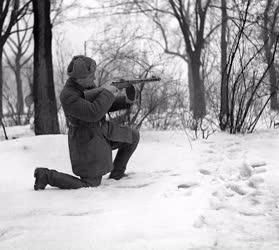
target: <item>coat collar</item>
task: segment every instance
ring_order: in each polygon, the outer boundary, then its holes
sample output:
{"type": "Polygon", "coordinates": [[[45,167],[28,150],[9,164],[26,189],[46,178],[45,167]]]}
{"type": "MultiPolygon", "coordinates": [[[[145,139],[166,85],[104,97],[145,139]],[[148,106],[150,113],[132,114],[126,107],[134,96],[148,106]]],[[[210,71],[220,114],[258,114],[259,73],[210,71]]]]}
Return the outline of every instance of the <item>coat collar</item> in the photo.
{"type": "Polygon", "coordinates": [[[89,88],[85,88],[83,87],[74,80],[76,79],[69,77],[66,83],[66,85],[67,85],[76,89],[82,92],[84,92],[86,90],[92,89],[95,87],[89,88]]]}
{"type": "Polygon", "coordinates": [[[85,89],[80,85],[72,78],[68,78],[68,81],[67,79],[66,85],[67,85],[71,87],[80,91],[81,92],[83,92],[85,89]]]}

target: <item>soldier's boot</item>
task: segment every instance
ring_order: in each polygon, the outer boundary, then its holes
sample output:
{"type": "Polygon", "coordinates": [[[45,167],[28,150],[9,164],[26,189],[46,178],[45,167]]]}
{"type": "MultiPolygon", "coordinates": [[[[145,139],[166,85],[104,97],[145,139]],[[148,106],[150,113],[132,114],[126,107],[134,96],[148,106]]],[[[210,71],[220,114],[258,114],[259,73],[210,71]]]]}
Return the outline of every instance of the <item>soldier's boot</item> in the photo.
{"type": "Polygon", "coordinates": [[[125,177],[128,177],[128,174],[122,172],[118,172],[114,171],[115,172],[111,172],[109,176],[109,179],[119,180],[125,177]]]}
{"type": "Polygon", "coordinates": [[[34,172],[35,183],[34,186],[34,190],[41,190],[45,189],[45,188],[48,183],[48,173],[49,169],[45,168],[36,168],[34,172]]]}
{"type": "Polygon", "coordinates": [[[61,173],[55,170],[50,170],[46,168],[36,168],[34,173],[35,181],[34,189],[37,190],[44,190],[47,185],[48,184],[54,187],[57,187],[61,189],[76,189],[84,187],[88,187],[89,185],[78,178],[75,177],[64,173],[61,173]]]}
{"type": "Polygon", "coordinates": [[[123,178],[128,176],[125,172],[127,164],[130,158],[136,149],[139,142],[140,136],[139,131],[133,128],[132,133],[132,142],[131,144],[127,143],[118,143],[118,151],[115,158],[113,163],[114,167],[112,171],[109,176],[109,178],[117,180],[119,180],[123,178]]]}

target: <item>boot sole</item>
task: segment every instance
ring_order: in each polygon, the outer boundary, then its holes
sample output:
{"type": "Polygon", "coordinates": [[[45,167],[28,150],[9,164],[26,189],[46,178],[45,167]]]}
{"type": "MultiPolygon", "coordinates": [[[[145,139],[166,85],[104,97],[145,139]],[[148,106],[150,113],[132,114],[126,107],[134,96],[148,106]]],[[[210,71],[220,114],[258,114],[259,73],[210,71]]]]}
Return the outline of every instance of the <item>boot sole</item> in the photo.
{"type": "Polygon", "coordinates": [[[120,176],[109,176],[109,179],[119,180],[124,178],[128,178],[130,176],[128,174],[124,174],[120,176]]]}

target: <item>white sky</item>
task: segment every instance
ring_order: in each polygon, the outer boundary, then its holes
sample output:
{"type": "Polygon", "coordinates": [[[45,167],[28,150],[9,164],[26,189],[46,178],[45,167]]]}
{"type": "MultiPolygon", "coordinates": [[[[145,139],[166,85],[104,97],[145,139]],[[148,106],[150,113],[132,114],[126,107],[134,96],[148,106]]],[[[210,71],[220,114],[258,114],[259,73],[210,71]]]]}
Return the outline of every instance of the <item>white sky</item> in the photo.
{"type": "MultiPolygon", "coordinates": [[[[62,23],[57,26],[53,28],[54,36],[56,32],[60,33],[64,33],[65,39],[71,43],[73,52],[76,54],[84,54],[84,42],[89,40],[93,37],[103,32],[106,21],[110,19],[110,17],[102,18],[95,18],[91,17],[93,18],[88,18],[81,21],[81,20],[62,23]]],[[[74,19],[79,17],[84,16],[88,13],[87,9],[83,8],[75,8],[66,12],[65,17],[74,19]]],[[[78,2],[83,6],[87,6],[93,8],[98,6],[96,0],[79,0],[78,2]]],[[[64,0],[65,4],[69,4],[74,0],[64,0]]]]}

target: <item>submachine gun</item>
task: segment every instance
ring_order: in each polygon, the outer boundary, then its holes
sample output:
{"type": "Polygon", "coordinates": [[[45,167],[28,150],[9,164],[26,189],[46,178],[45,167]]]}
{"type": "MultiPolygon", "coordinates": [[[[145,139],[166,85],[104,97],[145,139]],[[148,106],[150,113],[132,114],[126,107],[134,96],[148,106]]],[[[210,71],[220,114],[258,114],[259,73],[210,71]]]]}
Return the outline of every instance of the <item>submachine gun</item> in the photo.
{"type": "Polygon", "coordinates": [[[120,90],[125,89],[125,91],[126,101],[134,102],[137,97],[137,92],[135,87],[134,86],[134,85],[142,83],[151,82],[160,81],[161,79],[157,77],[150,77],[152,78],[138,79],[128,80],[120,79],[122,80],[112,82],[111,84],[120,90]]]}
{"type": "Polygon", "coordinates": [[[118,81],[114,81],[110,84],[121,90],[122,89],[130,87],[131,85],[135,85],[141,83],[149,82],[160,81],[161,79],[157,77],[152,77],[150,78],[140,79],[126,80],[122,79],[118,81]]]}
{"type": "MultiPolygon", "coordinates": [[[[110,111],[114,111],[116,110],[128,108],[127,102],[128,104],[132,103],[136,100],[137,96],[137,92],[135,87],[134,86],[134,85],[142,83],[159,81],[162,79],[158,77],[150,77],[152,78],[138,79],[126,80],[122,79],[118,81],[113,81],[111,84],[120,90],[125,89],[125,95],[120,96],[117,98],[110,111]]],[[[94,88],[87,90],[84,91],[85,99],[90,100],[88,101],[93,101],[103,89],[102,87],[97,87],[99,88],[94,88]]]]}

